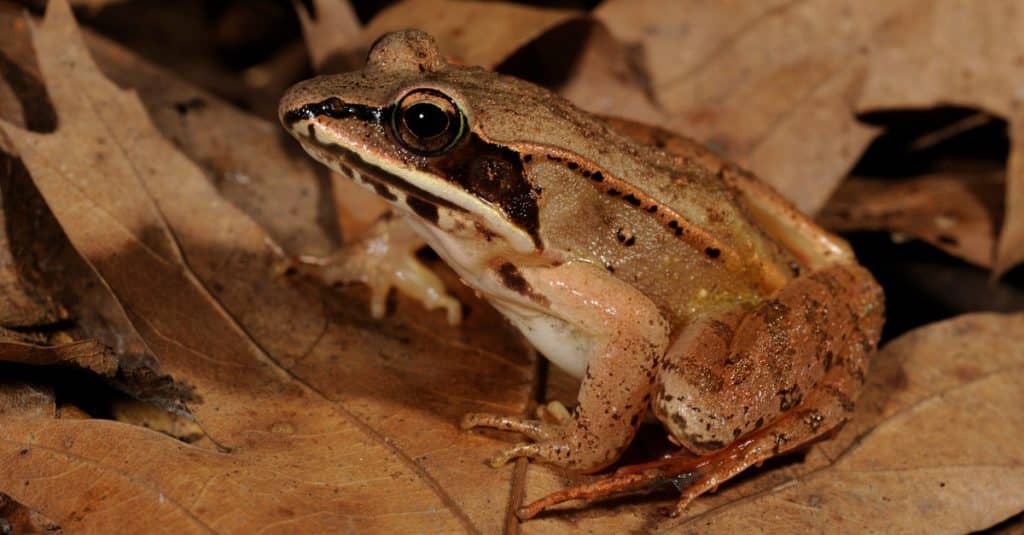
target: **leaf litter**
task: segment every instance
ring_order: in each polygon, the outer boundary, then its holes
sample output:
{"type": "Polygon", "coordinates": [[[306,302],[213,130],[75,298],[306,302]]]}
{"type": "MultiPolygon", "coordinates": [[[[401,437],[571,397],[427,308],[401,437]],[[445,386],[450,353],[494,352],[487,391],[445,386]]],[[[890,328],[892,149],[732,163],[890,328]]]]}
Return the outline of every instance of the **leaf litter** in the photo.
{"type": "MultiPolygon", "coordinates": [[[[514,414],[526,410],[537,387],[533,357],[520,339],[467,290],[454,288],[473,312],[463,329],[448,329],[441,318],[426,317],[400,296],[387,322],[374,322],[365,314],[366,294],[360,288],[325,289],[305,280],[281,280],[277,252],[328,251],[339,239],[316,199],[332,188],[301,156],[276,149],[251,161],[250,144],[271,148],[276,126],[244,115],[154,69],[133,76],[140,64],[103,39],[88,38],[105,71],[124,86],[137,86],[146,107],[99,76],[82,48],[56,46],[76,33],[69,15],[56,1],[36,38],[39,61],[62,126],[50,136],[4,126],[54,215],[127,320],[116,328],[140,339],[156,370],[189,385],[195,396],[184,405],[211,442],[199,448],[135,426],[106,420],[34,418],[0,425],[5,450],[0,485],[24,510],[39,511],[63,527],[103,531],[156,525],[229,532],[267,526],[283,529],[428,529],[492,532],[507,528],[530,532],[749,529],[812,527],[829,515],[841,515],[851,528],[878,528],[885,511],[900,511],[891,526],[947,525],[958,529],[983,529],[1021,510],[1020,460],[1007,445],[1019,439],[1005,413],[1022,401],[1013,390],[1021,353],[1020,316],[969,316],[916,331],[894,342],[878,356],[855,419],[831,440],[814,445],[804,457],[757,471],[696,502],[686,518],[666,521],[659,509],[672,504],[672,492],[567,511],[518,526],[507,523],[508,504],[532,498],[567,484],[565,475],[537,465],[494,471],[479,462],[500,445],[493,437],[460,433],[453,425],[464,411],[480,407],[514,414]],[[146,110],[160,130],[203,169],[168,145],[150,125],[146,110]],[[54,488],[82,490],[55,501],[54,488]],[[293,176],[308,194],[295,196],[293,176]],[[260,172],[265,162],[282,173],[260,172]],[[950,436],[950,421],[965,433],[950,436]],[[288,211],[274,204],[279,193],[288,211]]],[[[652,113],[762,172],[788,177],[801,205],[821,205],[878,130],[856,122],[852,97],[886,77],[863,56],[820,79],[795,113],[779,115],[792,100],[772,104],[770,95],[798,79],[785,58],[767,87],[750,83],[727,101],[754,91],[751,105],[768,113],[746,124],[678,112],[678,95],[713,95],[750,57],[739,49],[760,32],[780,32],[761,26],[774,17],[809,24],[825,5],[765,4],[729,23],[693,25],[709,31],[728,30],[726,37],[699,39],[689,69],[710,57],[719,72],[705,80],[680,77],[605,37],[586,48],[606,50],[562,84],[565,94],[591,103],[602,94],[586,80],[619,80],[621,94],[637,99],[618,110],[653,123],[652,113]],[[796,143],[815,132],[841,133],[822,152],[796,143]],[[635,74],[641,62],[652,80],[647,87],[635,74]],[[675,96],[662,96],[659,87],[686,86],[675,96]],[[830,176],[817,184],[807,176],[830,176]]],[[[512,21],[502,39],[444,35],[493,15],[485,10],[458,16],[434,29],[451,54],[471,63],[516,69],[517,53],[547,31],[569,31],[575,23],[602,28],[577,12],[509,11],[497,19],[512,21]]],[[[363,47],[387,24],[400,24],[406,14],[457,12],[449,3],[403,2],[364,29],[363,47]]],[[[814,72],[851,49],[823,49],[801,66],[814,72]]],[[[985,244],[971,244],[972,228],[957,228],[970,251],[950,251],[981,263],[985,244]]],[[[609,20],[617,2],[608,2],[596,13],[619,39],[630,22],[609,20]]],[[[995,221],[971,207],[966,221],[995,221]]],[[[922,106],[943,100],[931,94],[922,106]]],[[[890,105],[907,105],[899,94],[890,105]]]]}

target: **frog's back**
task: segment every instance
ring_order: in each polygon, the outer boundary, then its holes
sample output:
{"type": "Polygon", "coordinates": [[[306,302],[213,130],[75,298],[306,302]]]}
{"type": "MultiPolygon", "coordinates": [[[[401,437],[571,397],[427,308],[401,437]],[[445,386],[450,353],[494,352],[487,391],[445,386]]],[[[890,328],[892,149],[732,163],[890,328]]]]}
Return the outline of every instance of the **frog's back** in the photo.
{"type": "Polygon", "coordinates": [[[794,277],[794,258],[755,223],[734,190],[719,174],[695,159],[681,158],[622,134],[606,122],[574,107],[570,102],[531,84],[491,73],[457,69],[453,80],[470,104],[474,128],[483,138],[519,151],[544,208],[541,212],[540,233],[547,248],[577,259],[586,258],[649,295],[663,309],[680,322],[741,303],[759,301],[794,277]]]}

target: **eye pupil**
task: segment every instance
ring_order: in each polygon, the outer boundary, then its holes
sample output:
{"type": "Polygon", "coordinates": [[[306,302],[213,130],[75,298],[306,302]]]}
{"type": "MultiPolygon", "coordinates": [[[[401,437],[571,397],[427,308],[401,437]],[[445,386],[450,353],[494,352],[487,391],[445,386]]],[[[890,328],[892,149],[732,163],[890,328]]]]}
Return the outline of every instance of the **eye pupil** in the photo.
{"type": "Polygon", "coordinates": [[[405,110],[403,119],[406,125],[412,133],[418,137],[426,139],[432,138],[442,134],[448,129],[450,121],[447,113],[436,105],[430,103],[422,102],[414,105],[405,110]]]}

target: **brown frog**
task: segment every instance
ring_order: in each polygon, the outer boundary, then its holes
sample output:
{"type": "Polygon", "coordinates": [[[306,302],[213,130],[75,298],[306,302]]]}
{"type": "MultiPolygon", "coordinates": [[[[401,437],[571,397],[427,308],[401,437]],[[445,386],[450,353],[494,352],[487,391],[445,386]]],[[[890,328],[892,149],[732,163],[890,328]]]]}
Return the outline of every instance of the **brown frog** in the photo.
{"type": "MultiPolygon", "coordinates": [[[[491,461],[495,467],[522,456],[585,473],[601,470],[620,458],[649,408],[686,453],[622,470],[604,479],[557,493],[519,510],[524,518],[567,498],[591,499],[668,480],[687,481],[678,508],[750,466],[804,444],[841,424],[851,413],[883,324],[883,294],[871,275],[859,265],[846,243],[820,228],[756,178],[682,139],[682,152],[674,154],[628,136],[549,91],[519,79],[447,63],[428,34],[412,30],[385,35],[373,46],[363,71],[314,78],[291,87],[279,106],[282,123],[312,157],[381,195],[399,216],[383,226],[407,225],[556,365],[583,380],[573,412],[553,404],[547,419],[533,420],[511,415],[467,414],[463,428],[488,427],[521,433],[533,441],[508,448],[491,461]]],[[[415,276],[384,276],[362,280],[384,288],[398,280],[414,295],[422,274],[420,297],[457,319],[452,302],[409,256],[408,246],[391,259],[415,276]]]]}

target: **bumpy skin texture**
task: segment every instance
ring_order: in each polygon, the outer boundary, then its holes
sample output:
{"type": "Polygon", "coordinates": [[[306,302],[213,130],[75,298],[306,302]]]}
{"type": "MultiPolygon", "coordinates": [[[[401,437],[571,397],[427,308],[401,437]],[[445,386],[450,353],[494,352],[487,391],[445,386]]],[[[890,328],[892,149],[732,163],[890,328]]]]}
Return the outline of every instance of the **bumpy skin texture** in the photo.
{"type": "Polygon", "coordinates": [[[661,131],[608,124],[538,86],[490,72],[446,64],[428,35],[410,30],[383,36],[371,50],[365,70],[314,79],[293,87],[281,101],[282,122],[311,156],[380,194],[467,283],[479,291],[552,361],[583,379],[575,412],[560,422],[543,422],[504,415],[469,414],[462,425],[518,431],[534,441],[511,447],[491,461],[496,465],[525,456],[586,473],[614,463],[629,443],[649,406],[678,444],[702,458],[676,458],[626,470],[601,483],[566,491],[523,509],[525,517],[560,499],[593,498],[685,474],[691,482],[680,505],[751,465],[813,439],[844,421],[859,390],[882,324],[882,294],[870,274],[861,268],[845,243],[821,229],[757,179],[689,141],[661,131]],[[404,114],[409,102],[428,103],[449,115],[444,137],[417,140],[404,114]]]}

